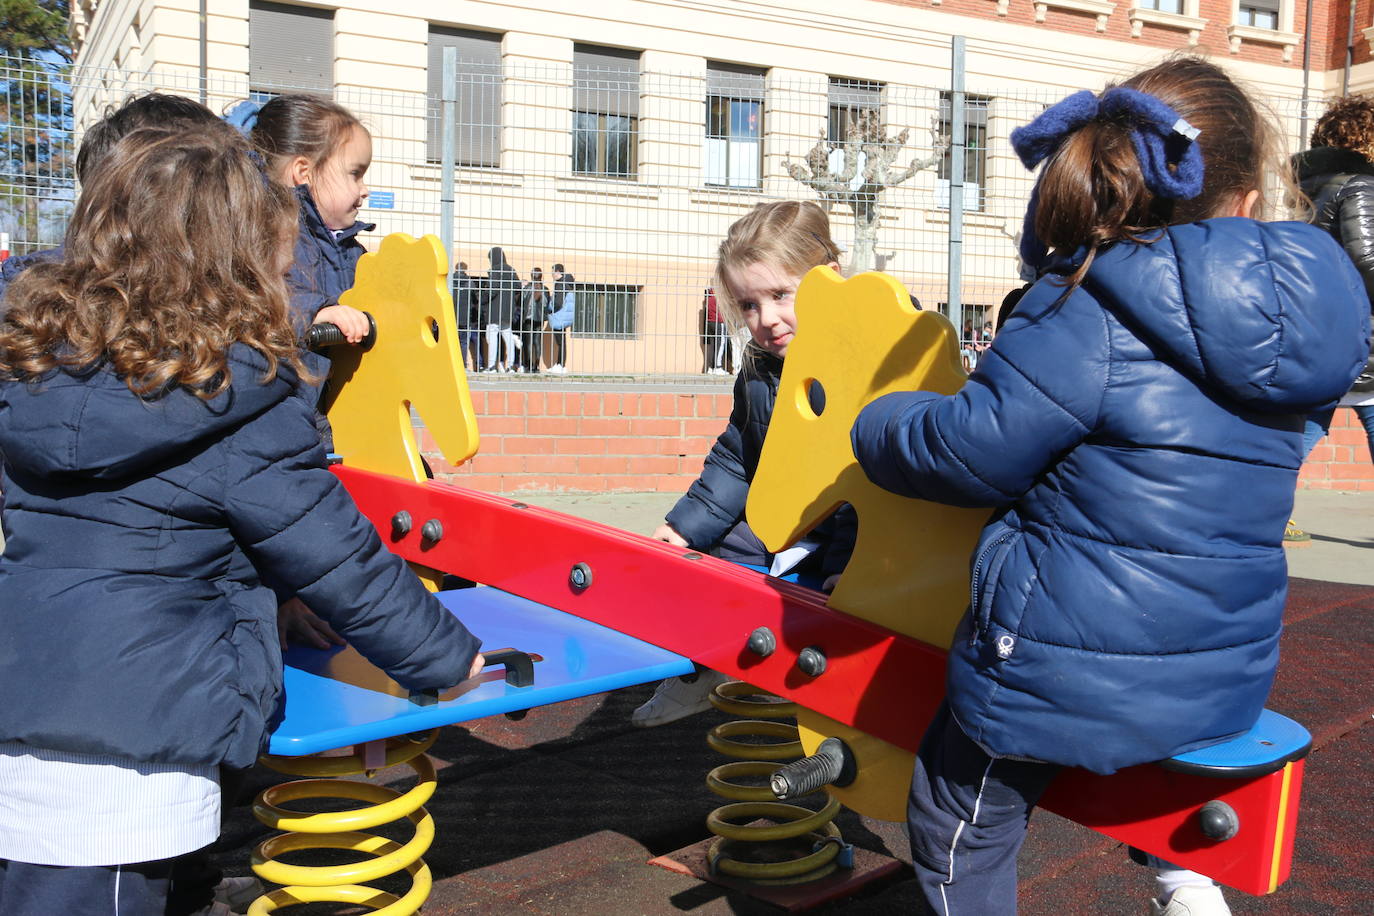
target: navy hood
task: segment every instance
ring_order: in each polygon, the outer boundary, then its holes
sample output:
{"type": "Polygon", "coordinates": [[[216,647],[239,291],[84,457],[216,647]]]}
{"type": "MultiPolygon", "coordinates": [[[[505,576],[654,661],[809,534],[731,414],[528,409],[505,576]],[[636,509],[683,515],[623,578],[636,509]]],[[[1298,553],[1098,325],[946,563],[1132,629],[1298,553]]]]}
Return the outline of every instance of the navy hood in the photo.
{"type": "Polygon", "coordinates": [[[1335,402],[1346,391],[1367,360],[1370,330],[1362,280],[1342,248],[1324,231],[1296,221],[1267,223],[1241,218],[1223,218],[1169,227],[1160,239],[1147,244],[1120,243],[1098,254],[1083,285],[1154,348],[1158,357],[1204,387],[1253,410],[1276,413],[1306,412],[1335,402]]]}
{"type": "Polygon", "coordinates": [[[0,450],[10,466],[40,476],[69,476],[113,480],[141,472],[252,419],[288,397],[298,388],[294,370],[279,364],[276,378],[265,384],[261,381],[269,364],[263,355],[245,345],[235,344],[229,354],[231,386],[207,402],[181,387],[157,397],[141,397],[130,391],[124,381],[106,368],[83,372],[54,371],[35,383],[9,380],[0,383],[0,450]]]}

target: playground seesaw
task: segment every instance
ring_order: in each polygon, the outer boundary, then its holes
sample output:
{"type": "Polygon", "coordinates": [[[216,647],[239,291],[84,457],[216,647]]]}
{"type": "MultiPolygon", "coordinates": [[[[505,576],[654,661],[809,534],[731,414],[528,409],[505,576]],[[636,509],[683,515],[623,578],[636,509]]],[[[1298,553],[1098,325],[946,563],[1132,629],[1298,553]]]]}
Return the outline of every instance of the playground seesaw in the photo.
{"type": "MultiPolygon", "coordinates": [[[[411,696],[351,651],[294,649],[287,654],[285,718],[271,738],[269,766],[298,775],[334,777],[406,762],[420,777],[408,793],[337,778],[288,783],[267,791],[255,807],[260,819],[289,833],[266,842],[253,857],[259,876],[288,886],[257,901],[250,914],[317,899],[360,903],[387,914],[413,913],[427,896],[431,880],[421,858],[435,836],[423,804],[434,790],[433,769],[424,756],[435,728],[686,673],[701,664],[795,703],[806,762],[784,770],[792,782],[818,782],[834,799],[872,817],[901,820],[914,748],[943,695],[944,650],[967,599],[967,556],[986,514],[887,495],[864,480],[848,450],[848,430],[859,408],[884,392],[908,388],[954,391],[963,381],[953,329],[938,314],[914,312],[898,283],[877,273],[842,281],[818,267],[803,284],[797,305],[801,332],[789,352],[774,418],[748,508],[749,521],[773,549],[797,539],[843,501],[854,505],[862,525],[853,559],[832,597],[661,542],[507,499],[425,479],[409,411],[415,407],[449,463],[459,464],[477,451],[476,422],[461,366],[442,250],[436,239],[393,235],[359,264],[358,283],[343,300],[374,315],[376,347],[335,349],[329,413],[342,462],[333,469],[388,545],[436,587],[447,573],[487,586],[442,592],[439,598],[483,639],[490,667],[482,675],[435,696],[411,696]],[[276,861],[289,850],[353,848],[362,860],[349,866],[295,866],[276,861]],[[368,806],[330,814],[294,814],[291,802],[335,796],[368,806]],[[404,869],[412,874],[412,889],[399,900],[361,884],[404,869]],[[414,838],[402,844],[370,835],[368,829],[403,818],[414,823],[414,838]],[[806,389],[819,383],[826,392],[824,415],[813,413],[806,389]],[[541,544],[537,559],[503,549],[510,542],[541,544]],[[805,467],[781,456],[807,453],[805,467]],[[343,756],[308,756],[349,747],[343,756]]],[[[1103,776],[1073,769],[1060,776],[1042,806],[1092,829],[1252,894],[1271,893],[1289,874],[1308,733],[1300,726],[1268,711],[1249,734],[1184,756],[1103,776]]]]}

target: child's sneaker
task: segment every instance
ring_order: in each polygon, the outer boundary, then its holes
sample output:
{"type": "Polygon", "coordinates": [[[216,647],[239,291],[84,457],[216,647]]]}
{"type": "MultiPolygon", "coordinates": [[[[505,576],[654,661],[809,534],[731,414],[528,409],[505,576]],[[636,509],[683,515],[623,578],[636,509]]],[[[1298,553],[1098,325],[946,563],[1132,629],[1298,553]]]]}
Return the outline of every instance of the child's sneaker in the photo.
{"type": "Polygon", "coordinates": [[[709,696],[714,687],[729,680],[727,676],[711,670],[702,670],[691,683],[679,677],[668,678],[659,684],[652,697],[632,713],[631,723],[639,727],[652,727],[672,722],[703,711],[710,707],[709,696]]]}
{"type": "Polygon", "coordinates": [[[1293,519],[1290,519],[1285,528],[1283,539],[1284,544],[1289,546],[1297,544],[1310,544],[1312,539],[1310,534],[1298,527],[1293,519]]]}
{"type": "Polygon", "coordinates": [[[1170,898],[1168,904],[1163,906],[1157,898],[1150,901],[1150,916],[1232,916],[1219,886],[1186,885],[1177,889],[1170,898]]]}

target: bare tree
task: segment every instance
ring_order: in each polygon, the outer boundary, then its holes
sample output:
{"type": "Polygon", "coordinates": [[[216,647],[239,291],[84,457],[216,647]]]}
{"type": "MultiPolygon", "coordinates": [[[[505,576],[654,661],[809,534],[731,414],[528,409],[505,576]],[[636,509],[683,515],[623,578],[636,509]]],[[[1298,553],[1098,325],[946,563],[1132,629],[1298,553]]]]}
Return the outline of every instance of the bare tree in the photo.
{"type": "Polygon", "coordinates": [[[932,127],[932,155],[914,159],[904,169],[893,165],[907,144],[911,129],[905,128],[894,137],[889,135],[876,110],[864,109],[852,120],[842,141],[832,142],[823,134],[801,163],[785,160],[783,165],[791,177],[815,191],[827,207],[841,202],[852,210],[855,222],[855,233],[847,272],[851,274],[875,269],[881,199],[883,192],[904,182],[919,172],[938,165],[949,145],[949,137],[939,133],[938,127],[932,127]]]}

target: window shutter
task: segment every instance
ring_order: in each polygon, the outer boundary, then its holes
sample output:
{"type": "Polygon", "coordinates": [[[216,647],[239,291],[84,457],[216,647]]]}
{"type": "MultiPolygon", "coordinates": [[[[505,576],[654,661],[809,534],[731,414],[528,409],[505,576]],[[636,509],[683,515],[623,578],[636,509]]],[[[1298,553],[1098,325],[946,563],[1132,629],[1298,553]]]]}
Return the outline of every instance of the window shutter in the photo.
{"type": "Polygon", "coordinates": [[[333,93],[333,11],[254,0],[249,9],[250,89],[276,94],[298,90],[333,93]]]}
{"type": "Polygon", "coordinates": [[[501,34],[431,26],[429,31],[427,73],[427,158],[431,161],[440,161],[442,145],[443,51],[448,46],[457,48],[456,123],[455,161],[461,165],[499,167],[502,90],[501,34]]]}
{"type": "Polygon", "coordinates": [[[828,100],[830,106],[847,107],[876,110],[880,108],[883,84],[879,82],[831,77],[828,84],[828,100]]]}
{"type": "Polygon", "coordinates": [[[574,48],[574,110],[637,117],[639,113],[639,79],[640,67],[639,52],[619,49],[577,44],[574,48]]]}
{"type": "Polygon", "coordinates": [[[726,63],[707,62],[707,95],[742,100],[765,101],[765,71],[761,69],[726,63]]]}

